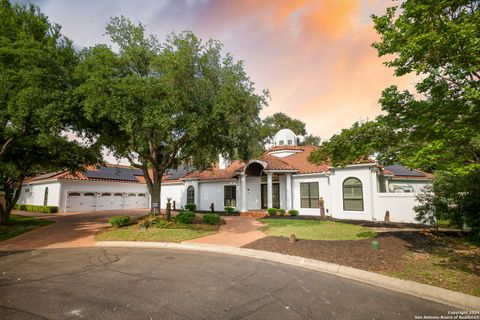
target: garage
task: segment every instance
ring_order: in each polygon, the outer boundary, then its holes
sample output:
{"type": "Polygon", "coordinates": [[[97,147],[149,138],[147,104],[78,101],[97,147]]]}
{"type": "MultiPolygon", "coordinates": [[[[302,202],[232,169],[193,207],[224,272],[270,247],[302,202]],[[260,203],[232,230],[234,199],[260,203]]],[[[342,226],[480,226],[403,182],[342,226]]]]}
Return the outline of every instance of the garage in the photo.
{"type": "Polygon", "coordinates": [[[135,209],[148,208],[147,194],[143,193],[132,193],[110,192],[80,192],[75,191],[71,192],[68,192],[66,202],[66,212],[88,211],[111,210],[118,210],[135,209]]]}

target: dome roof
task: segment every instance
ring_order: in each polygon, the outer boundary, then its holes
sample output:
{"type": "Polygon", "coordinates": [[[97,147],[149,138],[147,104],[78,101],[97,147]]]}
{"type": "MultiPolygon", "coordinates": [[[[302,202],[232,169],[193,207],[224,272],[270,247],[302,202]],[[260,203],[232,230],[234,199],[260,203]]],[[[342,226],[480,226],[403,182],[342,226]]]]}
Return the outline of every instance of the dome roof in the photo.
{"type": "Polygon", "coordinates": [[[288,129],[280,129],[275,135],[273,141],[275,146],[290,145],[296,146],[297,144],[297,137],[295,133],[292,130],[288,129]]]}

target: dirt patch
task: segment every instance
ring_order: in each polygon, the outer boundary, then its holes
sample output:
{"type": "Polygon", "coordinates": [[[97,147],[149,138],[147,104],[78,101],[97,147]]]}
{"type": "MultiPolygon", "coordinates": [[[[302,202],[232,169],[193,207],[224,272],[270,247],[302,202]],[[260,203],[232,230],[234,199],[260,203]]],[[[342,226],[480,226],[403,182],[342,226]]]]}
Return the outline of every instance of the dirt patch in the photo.
{"type": "Polygon", "coordinates": [[[380,234],[375,239],[336,241],[306,240],[299,240],[294,243],[289,243],[288,238],[282,237],[268,237],[255,241],[243,247],[247,248],[268,251],[304,257],[352,267],[375,272],[393,272],[402,270],[404,262],[402,258],[407,251],[421,251],[441,244],[418,232],[385,232],[380,234]],[[372,240],[380,241],[380,250],[376,251],[372,249],[372,240]]]}

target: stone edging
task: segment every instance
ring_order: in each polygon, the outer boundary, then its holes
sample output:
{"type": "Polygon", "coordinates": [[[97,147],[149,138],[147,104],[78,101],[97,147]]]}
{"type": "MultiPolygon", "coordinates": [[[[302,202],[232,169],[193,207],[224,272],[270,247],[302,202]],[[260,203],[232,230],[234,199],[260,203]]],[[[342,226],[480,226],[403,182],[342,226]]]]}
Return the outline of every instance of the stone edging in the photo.
{"type": "Polygon", "coordinates": [[[195,251],[207,252],[233,255],[273,261],[331,274],[358,281],[372,285],[403,293],[466,310],[480,310],[480,298],[462,293],[419,283],[407,280],[403,280],[371,272],[316,260],[264,251],[226,246],[205,244],[185,243],[150,242],[130,241],[96,241],[96,247],[150,248],[195,251]]]}

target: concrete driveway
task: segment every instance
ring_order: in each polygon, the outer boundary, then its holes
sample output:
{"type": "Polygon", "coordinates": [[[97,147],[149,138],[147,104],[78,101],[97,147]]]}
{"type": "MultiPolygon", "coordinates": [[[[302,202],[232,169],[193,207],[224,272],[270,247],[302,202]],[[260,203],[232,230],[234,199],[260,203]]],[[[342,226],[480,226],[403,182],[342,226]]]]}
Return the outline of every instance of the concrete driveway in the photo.
{"type": "Polygon", "coordinates": [[[12,213],[38,217],[44,219],[55,221],[55,223],[23,234],[8,240],[0,242],[0,251],[25,250],[51,248],[62,248],[91,247],[95,247],[94,234],[108,225],[108,219],[113,216],[120,215],[128,215],[132,217],[144,216],[148,213],[148,209],[141,209],[139,210],[127,210],[123,211],[119,210],[86,212],[76,213],[61,213],[53,215],[45,215],[33,214],[25,212],[16,212],[12,213]]]}
{"type": "Polygon", "coordinates": [[[100,319],[329,319],[412,319],[416,316],[436,316],[445,315],[454,308],[327,274],[263,260],[217,254],[168,250],[112,248],[81,248],[69,249],[39,250],[0,255],[0,319],[63,319],[67,318],[100,319]]]}

